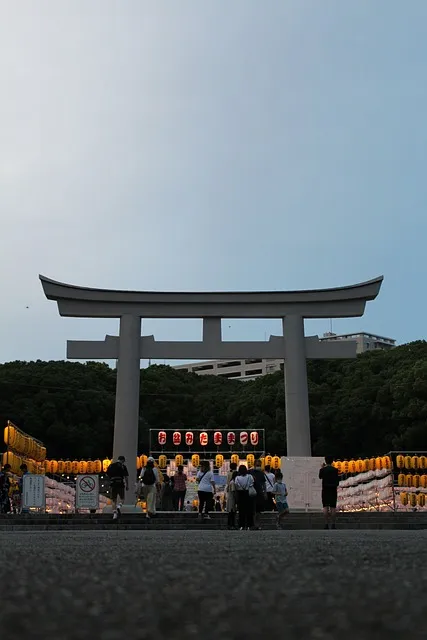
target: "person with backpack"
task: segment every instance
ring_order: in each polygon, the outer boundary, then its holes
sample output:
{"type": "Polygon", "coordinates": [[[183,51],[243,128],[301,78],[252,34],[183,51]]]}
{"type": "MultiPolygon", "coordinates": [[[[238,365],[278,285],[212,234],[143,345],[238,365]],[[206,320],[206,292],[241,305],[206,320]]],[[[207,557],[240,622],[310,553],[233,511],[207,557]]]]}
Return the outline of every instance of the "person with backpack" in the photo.
{"type": "Polygon", "coordinates": [[[158,469],[155,466],[155,462],[154,458],[150,456],[147,461],[146,467],[143,467],[140,474],[140,480],[142,488],[142,494],[147,503],[147,509],[146,518],[148,519],[156,514],[157,489],[160,485],[160,478],[158,469]]]}
{"type": "Polygon", "coordinates": [[[125,456],[119,456],[116,462],[112,462],[109,466],[106,473],[110,481],[111,494],[113,513],[113,520],[116,520],[121,514],[122,505],[125,498],[125,490],[129,491],[129,474],[125,462],[125,456]]]}

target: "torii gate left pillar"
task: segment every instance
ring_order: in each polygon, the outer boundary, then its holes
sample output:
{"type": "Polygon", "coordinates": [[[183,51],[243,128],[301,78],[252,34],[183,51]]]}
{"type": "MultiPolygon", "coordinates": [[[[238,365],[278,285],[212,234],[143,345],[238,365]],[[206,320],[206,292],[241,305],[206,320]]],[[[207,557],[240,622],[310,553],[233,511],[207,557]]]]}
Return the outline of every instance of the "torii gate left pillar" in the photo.
{"type": "MultiPolygon", "coordinates": [[[[285,358],[285,384],[287,456],[311,456],[311,451],[306,358],[350,358],[356,356],[356,344],[351,342],[321,342],[316,336],[304,337],[304,318],[319,318],[355,317],[363,315],[367,300],[375,299],[381,287],[382,277],[349,287],[319,290],[286,292],[222,292],[216,293],[132,292],[82,288],[53,281],[40,276],[46,297],[57,302],[60,315],[70,317],[105,318],[120,318],[119,337],[108,337],[100,342],[68,341],[67,357],[77,359],[116,359],[118,363],[113,455],[125,455],[132,485],[136,474],[136,462],[139,416],[140,359],[195,359],[285,358]],[[153,336],[141,337],[141,318],[203,318],[203,340],[199,342],[156,342],[153,336]],[[284,336],[271,336],[269,342],[222,342],[221,337],[221,318],[282,318],[284,336]]],[[[127,503],[133,502],[128,494],[127,503]]]]}
{"type": "MultiPolygon", "coordinates": [[[[117,365],[116,395],[113,449],[113,456],[116,460],[119,455],[125,456],[130,476],[130,484],[129,493],[133,491],[135,463],[138,441],[140,382],[140,354],[141,318],[131,314],[126,314],[120,317],[119,339],[117,365]]],[[[129,496],[125,502],[129,502],[129,496]]]]}

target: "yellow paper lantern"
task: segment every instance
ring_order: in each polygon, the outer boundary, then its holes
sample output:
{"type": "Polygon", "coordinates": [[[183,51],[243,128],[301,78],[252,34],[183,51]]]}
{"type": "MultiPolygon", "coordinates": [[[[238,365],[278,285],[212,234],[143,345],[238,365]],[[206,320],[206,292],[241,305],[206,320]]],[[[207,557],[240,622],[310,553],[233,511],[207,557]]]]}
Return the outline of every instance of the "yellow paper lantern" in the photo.
{"type": "Polygon", "coordinates": [[[427,475],[425,474],[423,474],[420,478],[420,486],[423,488],[427,488],[427,475]]]}
{"type": "Polygon", "coordinates": [[[416,488],[418,488],[420,485],[420,475],[418,474],[414,474],[412,477],[412,486],[416,488]]]}
{"type": "Polygon", "coordinates": [[[65,471],[65,462],[63,460],[59,460],[58,463],[58,473],[63,474],[65,471]]]}
{"type": "Polygon", "coordinates": [[[406,477],[406,481],[405,483],[407,487],[411,487],[413,486],[412,482],[413,480],[413,476],[411,474],[407,474],[406,477]]]}
{"type": "Polygon", "coordinates": [[[417,502],[419,506],[424,507],[426,503],[426,501],[425,494],[419,494],[417,497],[417,502]]]}
{"type": "Polygon", "coordinates": [[[365,471],[365,465],[364,460],[360,459],[359,458],[356,462],[356,469],[357,473],[361,473],[365,471]]]}
{"type": "Polygon", "coordinates": [[[406,478],[405,474],[401,473],[398,476],[398,486],[405,486],[406,478]]]}
{"type": "Polygon", "coordinates": [[[405,460],[403,455],[397,455],[396,458],[396,464],[397,468],[402,469],[404,468],[405,464],[405,460]]]}
{"type": "MultiPolygon", "coordinates": [[[[183,456],[181,454],[177,454],[175,458],[175,462],[176,466],[178,466],[183,465],[184,459],[183,461],[183,456]]],[[[166,464],[163,466],[166,467],[166,464]]],[[[159,459],[160,461],[160,458],[159,459]]]]}
{"type": "Polygon", "coordinates": [[[45,460],[44,463],[44,467],[45,473],[50,473],[51,465],[50,461],[49,460],[45,460]]]}
{"type": "Polygon", "coordinates": [[[17,436],[17,432],[15,428],[12,424],[8,422],[8,425],[5,427],[4,432],[4,441],[6,445],[13,448],[16,442],[17,436]]]}
{"type": "Polygon", "coordinates": [[[267,455],[264,460],[265,466],[270,466],[271,468],[272,462],[272,457],[271,455],[267,455]]]}
{"type": "Polygon", "coordinates": [[[410,493],[409,496],[409,503],[412,507],[416,506],[417,502],[417,497],[415,493],[410,493]]]}
{"type": "Polygon", "coordinates": [[[418,456],[412,456],[411,461],[411,468],[414,469],[418,469],[419,467],[419,461],[418,456]]]}
{"type": "Polygon", "coordinates": [[[52,474],[56,474],[58,471],[58,461],[56,460],[51,460],[50,467],[50,473],[52,474]]]}
{"type": "Polygon", "coordinates": [[[426,469],[427,467],[427,457],[425,456],[419,456],[419,468],[422,469],[426,469]]]}
{"type": "Polygon", "coordinates": [[[392,468],[392,463],[390,458],[388,455],[381,457],[381,465],[383,469],[387,469],[388,470],[392,468]]]}
{"type": "Polygon", "coordinates": [[[217,454],[215,457],[215,466],[219,469],[223,466],[224,460],[224,456],[221,454],[217,454]]]}
{"type": "Polygon", "coordinates": [[[405,455],[404,461],[405,461],[404,465],[407,470],[411,469],[412,461],[412,460],[411,456],[407,455],[406,457],[405,455]]]}
{"type": "Polygon", "coordinates": [[[342,470],[342,461],[338,460],[339,461],[335,461],[334,465],[340,475],[341,475],[343,471],[342,470]]]}
{"type": "Polygon", "coordinates": [[[231,463],[235,463],[235,464],[239,465],[239,456],[236,454],[232,454],[230,459],[231,463]]]}
{"type": "Polygon", "coordinates": [[[349,462],[346,460],[344,460],[341,464],[342,473],[347,474],[348,474],[349,470],[349,462]]]}
{"type": "Polygon", "coordinates": [[[252,454],[248,454],[246,459],[248,468],[253,468],[255,463],[255,456],[252,454]]]}
{"type": "Polygon", "coordinates": [[[349,461],[349,473],[353,473],[352,474],[356,472],[356,461],[353,459],[349,461]]]}
{"type": "Polygon", "coordinates": [[[104,473],[106,472],[111,463],[110,459],[106,458],[105,458],[102,463],[102,469],[104,473]]]}
{"type": "Polygon", "coordinates": [[[167,466],[167,459],[166,455],[162,454],[159,457],[158,464],[160,468],[166,468],[167,466]]]}
{"type": "Polygon", "coordinates": [[[82,459],[79,463],[79,474],[86,474],[87,472],[87,462],[83,460],[82,459]]]}
{"type": "Polygon", "coordinates": [[[279,456],[274,456],[272,460],[272,467],[275,471],[276,470],[280,469],[281,465],[281,460],[279,456]]]}
{"type": "Polygon", "coordinates": [[[79,461],[74,460],[72,463],[72,473],[77,474],[79,473],[80,464],[79,461]]]}
{"type": "Polygon", "coordinates": [[[65,472],[68,474],[72,473],[72,462],[70,460],[66,460],[68,461],[65,461],[65,472]]]}
{"type": "Polygon", "coordinates": [[[191,462],[194,468],[195,466],[195,468],[199,467],[200,463],[200,456],[197,454],[193,454],[191,458],[191,462]]]}
{"type": "Polygon", "coordinates": [[[378,470],[382,469],[382,459],[381,457],[377,457],[376,459],[375,457],[375,469],[378,470]]]}
{"type": "Polygon", "coordinates": [[[405,492],[401,492],[400,494],[400,498],[401,504],[406,506],[408,503],[408,494],[405,492]]]}
{"type": "Polygon", "coordinates": [[[89,474],[94,474],[95,472],[95,464],[92,460],[88,460],[86,464],[86,470],[85,472],[89,474]]]}
{"type": "Polygon", "coordinates": [[[146,467],[148,459],[148,456],[144,454],[143,453],[140,457],[140,467],[141,469],[146,467]]]}
{"type": "Polygon", "coordinates": [[[98,459],[94,461],[94,473],[98,474],[102,472],[102,463],[100,459],[98,459]]]}
{"type": "Polygon", "coordinates": [[[137,456],[136,461],[136,466],[137,470],[140,470],[142,468],[141,464],[141,460],[140,456],[137,456]]]}

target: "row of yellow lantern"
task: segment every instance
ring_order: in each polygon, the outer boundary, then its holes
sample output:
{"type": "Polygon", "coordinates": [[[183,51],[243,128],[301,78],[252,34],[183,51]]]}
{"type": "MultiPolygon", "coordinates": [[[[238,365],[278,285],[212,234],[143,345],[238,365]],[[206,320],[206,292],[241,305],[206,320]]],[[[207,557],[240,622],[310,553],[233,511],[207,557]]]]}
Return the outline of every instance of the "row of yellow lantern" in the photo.
{"type": "Polygon", "coordinates": [[[102,472],[106,472],[112,461],[107,458],[102,461],[98,459],[94,461],[90,460],[87,461],[83,460],[78,461],[76,460],[72,461],[68,460],[45,460],[44,465],[44,469],[46,473],[55,474],[66,474],[64,473],[73,474],[97,474],[102,472]]]}
{"type": "Polygon", "coordinates": [[[421,475],[417,474],[404,474],[402,473],[398,475],[398,486],[414,487],[416,488],[420,487],[427,488],[427,475],[425,474],[421,475]]]}
{"type": "Polygon", "coordinates": [[[17,454],[22,454],[24,457],[29,458],[37,462],[41,462],[45,460],[46,456],[46,448],[39,442],[22,432],[9,421],[8,422],[4,430],[4,443],[17,454]]]}
{"type": "Polygon", "coordinates": [[[425,494],[419,494],[402,492],[400,495],[400,500],[402,505],[409,505],[414,507],[418,505],[419,506],[424,507],[426,503],[426,498],[425,494]]]}
{"type": "Polygon", "coordinates": [[[26,464],[28,469],[29,473],[36,474],[44,474],[44,467],[43,463],[28,459],[18,455],[10,451],[6,451],[2,457],[3,465],[10,464],[12,473],[16,474],[20,474],[20,468],[22,464],[26,464]]]}
{"type": "Polygon", "coordinates": [[[427,469],[427,456],[421,455],[422,456],[412,455],[414,456],[400,454],[396,456],[396,465],[398,469],[427,469]]]}
{"type": "Polygon", "coordinates": [[[346,460],[342,461],[338,460],[333,462],[333,466],[337,469],[340,474],[350,474],[359,473],[376,470],[386,469],[388,470],[392,468],[392,462],[390,456],[386,455],[386,456],[367,458],[368,459],[346,460]]]}

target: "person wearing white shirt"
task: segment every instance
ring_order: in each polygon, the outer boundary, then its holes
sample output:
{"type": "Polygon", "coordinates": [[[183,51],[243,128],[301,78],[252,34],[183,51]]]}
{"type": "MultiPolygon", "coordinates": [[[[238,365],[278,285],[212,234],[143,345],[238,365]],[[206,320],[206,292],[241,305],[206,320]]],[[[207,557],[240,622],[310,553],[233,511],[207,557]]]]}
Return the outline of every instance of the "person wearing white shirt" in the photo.
{"type": "Polygon", "coordinates": [[[212,505],[215,488],[214,475],[210,468],[210,463],[207,461],[202,461],[200,465],[200,469],[197,474],[196,478],[198,482],[199,512],[199,519],[204,515],[206,519],[210,519],[209,510],[212,505]]]}
{"type": "Polygon", "coordinates": [[[268,465],[266,465],[264,471],[265,478],[266,482],[266,492],[267,498],[266,511],[275,511],[274,496],[274,487],[276,480],[274,473],[271,472],[271,467],[268,465]]]}

